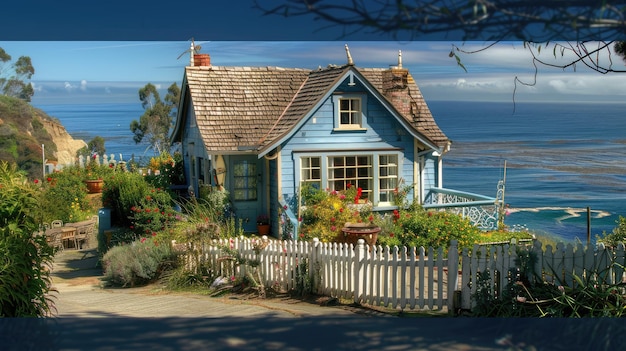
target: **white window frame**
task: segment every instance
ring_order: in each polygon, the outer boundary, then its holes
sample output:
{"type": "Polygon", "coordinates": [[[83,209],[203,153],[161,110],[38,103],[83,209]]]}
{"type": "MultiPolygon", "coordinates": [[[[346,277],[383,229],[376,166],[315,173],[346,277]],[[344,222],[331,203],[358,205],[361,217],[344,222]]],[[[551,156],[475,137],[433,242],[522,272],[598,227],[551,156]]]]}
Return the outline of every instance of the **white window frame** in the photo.
{"type": "Polygon", "coordinates": [[[368,177],[354,177],[355,183],[357,179],[365,180],[369,178],[370,184],[370,188],[363,192],[363,198],[367,197],[368,202],[378,209],[389,208],[395,207],[393,195],[386,201],[380,201],[381,195],[381,191],[394,191],[400,183],[402,169],[403,153],[395,150],[382,150],[380,151],[366,151],[319,153],[297,153],[297,164],[299,168],[296,173],[297,177],[297,184],[303,185],[304,183],[314,181],[319,183],[322,189],[335,190],[332,181],[340,179],[331,177],[331,169],[336,169],[340,167],[330,167],[332,158],[337,157],[369,157],[371,165],[368,177]],[[314,158],[316,157],[320,158],[320,179],[305,179],[303,175],[302,158],[314,158]],[[395,157],[395,174],[388,174],[394,172],[381,172],[381,167],[390,167],[389,163],[381,164],[381,157],[391,157],[395,157]],[[383,178],[388,180],[395,179],[395,188],[389,188],[381,189],[381,173],[388,173],[383,178]]]}
{"type": "Polygon", "coordinates": [[[349,184],[354,187],[362,189],[362,199],[366,199],[371,202],[374,185],[374,157],[370,154],[355,155],[347,154],[345,155],[331,155],[327,156],[327,170],[328,178],[327,182],[329,190],[334,191],[339,191],[346,190],[349,184]],[[343,162],[337,163],[340,159],[343,159],[343,162]],[[343,174],[337,177],[338,172],[343,174]],[[339,182],[341,185],[337,186],[339,182]]]}
{"type": "Polygon", "coordinates": [[[300,183],[307,183],[313,185],[314,188],[321,190],[323,190],[322,183],[322,157],[318,155],[312,155],[310,156],[303,156],[299,157],[300,163],[300,183]],[[318,165],[316,166],[313,165],[313,160],[317,160],[318,165]],[[309,160],[307,165],[306,160],[309,160]],[[316,179],[316,175],[318,176],[316,179]]]}
{"type": "Polygon", "coordinates": [[[399,155],[394,153],[395,154],[378,154],[378,186],[377,192],[378,192],[379,205],[392,206],[394,205],[395,198],[395,194],[398,190],[400,179],[399,175],[400,171],[400,166],[399,155]],[[387,186],[383,188],[382,182],[387,182],[387,186]],[[383,195],[387,197],[384,202],[382,199],[383,195]],[[384,157],[388,160],[384,163],[383,163],[384,157]]]}
{"type": "Polygon", "coordinates": [[[355,131],[366,130],[366,122],[365,118],[366,114],[367,96],[363,94],[342,94],[333,96],[334,114],[334,127],[335,131],[355,131]],[[342,113],[346,113],[355,114],[354,118],[350,118],[352,123],[342,123],[342,113]],[[347,110],[342,110],[342,102],[347,100],[351,101],[350,106],[347,110]]]}

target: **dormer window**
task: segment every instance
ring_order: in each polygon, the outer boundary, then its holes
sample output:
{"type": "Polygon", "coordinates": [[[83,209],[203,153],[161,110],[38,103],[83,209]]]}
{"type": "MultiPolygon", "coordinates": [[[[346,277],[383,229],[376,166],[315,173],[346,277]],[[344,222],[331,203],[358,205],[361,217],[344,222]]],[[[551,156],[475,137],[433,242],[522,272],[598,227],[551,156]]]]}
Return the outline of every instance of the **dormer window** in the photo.
{"type": "Polygon", "coordinates": [[[345,127],[361,127],[361,98],[344,98],[339,100],[339,106],[340,126],[345,127]]]}
{"type": "Polygon", "coordinates": [[[335,125],[336,130],[364,130],[364,108],[365,96],[359,95],[337,95],[334,97],[335,103],[335,114],[336,118],[335,125]]]}

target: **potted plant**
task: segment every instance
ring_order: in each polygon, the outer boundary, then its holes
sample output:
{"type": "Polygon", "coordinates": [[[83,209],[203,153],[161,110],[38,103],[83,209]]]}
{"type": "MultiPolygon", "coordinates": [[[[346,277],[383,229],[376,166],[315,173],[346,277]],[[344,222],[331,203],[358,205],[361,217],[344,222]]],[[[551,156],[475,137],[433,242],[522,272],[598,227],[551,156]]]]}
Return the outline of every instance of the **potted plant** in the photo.
{"type": "Polygon", "coordinates": [[[88,174],[87,179],[84,181],[90,194],[97,193],[101,193],[103,188],[104,181],[103,180],[101,176],[88,174]]]}
{"type": "Polygon", "coordinates": [[[269,234],[270,230],[269,216],[266,214],[262,214],[258,216],[256,221],[257,225],[257,229],[258,235],[265,235],[269,234]]]}

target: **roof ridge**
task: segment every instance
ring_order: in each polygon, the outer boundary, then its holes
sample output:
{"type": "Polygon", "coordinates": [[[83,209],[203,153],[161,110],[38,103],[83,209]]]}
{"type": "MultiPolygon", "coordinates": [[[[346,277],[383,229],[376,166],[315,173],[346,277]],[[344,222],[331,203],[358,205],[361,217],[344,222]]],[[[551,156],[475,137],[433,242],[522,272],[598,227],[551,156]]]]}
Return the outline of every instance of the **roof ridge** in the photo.
{"type": "Polygon", "coordinates": [[[277,118],[275,122],[272,126],[267,132],[259,141],[259,145],[261,145],[265,140],[270,133],[274,130],[285,114],[289,109],[295,100],[298,96],[303,87],[305,86],[308,81],[310,77],[310,75],[309,74],[306,78],[295,93],[290,101],[281,113],[281,115],[277,118]]]}

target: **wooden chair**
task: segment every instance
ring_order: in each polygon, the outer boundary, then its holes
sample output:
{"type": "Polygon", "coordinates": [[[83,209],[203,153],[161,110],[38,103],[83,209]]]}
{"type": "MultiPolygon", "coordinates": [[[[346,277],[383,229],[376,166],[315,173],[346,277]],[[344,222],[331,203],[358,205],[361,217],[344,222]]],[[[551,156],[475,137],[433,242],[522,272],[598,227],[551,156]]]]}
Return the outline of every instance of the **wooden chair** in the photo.
{"type": "Polygon", "coordinates": [[[90,221],[86,224],[81,226],[77,229],[77,233],[75,236],[75,243],[76,249],[82,249],[82,244],[89,245],[89,240],[93,235],[95,231],[95,221],[90,221]]]}
{"type": "Polygon", "coordinates": [[[64,249],[63,241],[62,236],[62,232],[59,230],[46,230],[45,235],[46,235],[46,239],[48,243],[54,250],[58,250],[63,251],[64,249]]]}
{"type": "Polygon", "coordinates": [[[51,227],[54,228],[58,228],[63,226],[63,224],[62,220],[55,220],[51,222],[51,227]]]}

